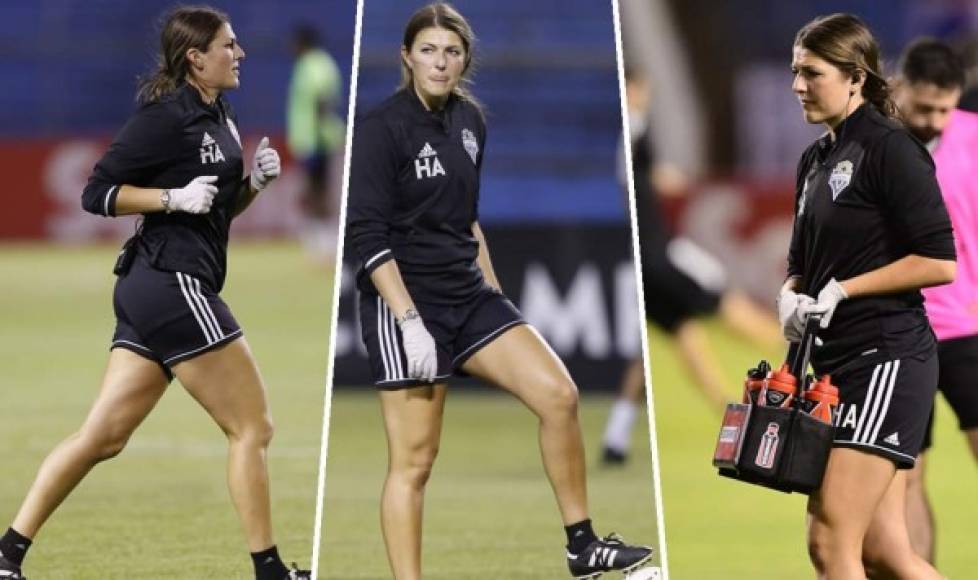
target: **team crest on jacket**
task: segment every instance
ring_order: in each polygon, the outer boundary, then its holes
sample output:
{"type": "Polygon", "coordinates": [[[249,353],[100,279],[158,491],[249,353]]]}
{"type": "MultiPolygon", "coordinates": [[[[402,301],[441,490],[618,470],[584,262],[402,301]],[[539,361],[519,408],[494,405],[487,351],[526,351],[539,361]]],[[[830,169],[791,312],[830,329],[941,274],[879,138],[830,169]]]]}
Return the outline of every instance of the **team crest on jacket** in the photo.
{"type": "Polygon", "coordinates": [[[463,145],[475,165],[477,161],[477,157],[479,150],[478,144],[474,134],[468,129],[463,129],[461,134],[463,145]]]}
{"type": "Polygon", "coordinates": [[[832,192],[833,201],[835,201],[839,195],[851,182],[853,171],[853,165],[851,161],[847,160],[843,160],[836,164],[829,177],[828,182],[832,192]]]}

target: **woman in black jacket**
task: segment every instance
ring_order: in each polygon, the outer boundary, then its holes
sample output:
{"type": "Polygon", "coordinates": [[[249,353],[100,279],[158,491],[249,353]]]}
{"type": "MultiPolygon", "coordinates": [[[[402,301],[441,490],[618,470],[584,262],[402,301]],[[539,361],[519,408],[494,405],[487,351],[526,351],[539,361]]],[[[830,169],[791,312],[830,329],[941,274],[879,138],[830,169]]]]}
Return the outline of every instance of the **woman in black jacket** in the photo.
{"type": "Polygon", "coordinates": [[[108,217],[143,214],[141,230],[127,242],[117,262],[114,304],[117,323],[100,392],[82,428],[49,453],[12,525],[0,540],[0,577],[21,578],[20,567],[32,539],[51,514],[95,465],[120,453],[134,430],[155,406],[174,375],[214,419],[229,439],[228,485],[246,535],[258,580],[309,578],[308,572],[287,569],[279,557],[272,537],[266,453],[273,432],[264,385],[242,331],[219,294],[225,280],[228,234],[231,223],[280,172],[279,156],[263,138],[252,161],[250,176],[244,177],[242,151],[235,116],[222,92],[239,87],[239,64],[245,55],[225,14],[206,7],[180,8],[168,15],[162,31],[158,71],[142,85],[138,96],[141,104],[97,164],[82,197],[87,211],[108,217]]]}

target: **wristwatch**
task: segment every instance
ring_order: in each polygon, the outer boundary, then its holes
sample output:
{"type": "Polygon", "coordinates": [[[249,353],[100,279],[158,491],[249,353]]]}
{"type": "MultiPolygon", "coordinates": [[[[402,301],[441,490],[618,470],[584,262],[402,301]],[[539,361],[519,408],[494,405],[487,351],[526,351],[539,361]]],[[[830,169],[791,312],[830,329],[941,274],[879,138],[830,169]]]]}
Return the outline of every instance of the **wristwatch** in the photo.
{"type": "Polygon", "coordinates": [[[163,189],[160,198],[161,204],[163,208],[166,213],[171,213],[170,202],[171,204],[171,198],[170,189],[163,189]]]}
{"type": "Polygon", "coordinates": [[[396,322],[399,328],[402,328],[404,323],[409,320],[420,319],[420,316],[416,309],[413,308],[406,311],[403,317],[397,320],[396,322]]]}

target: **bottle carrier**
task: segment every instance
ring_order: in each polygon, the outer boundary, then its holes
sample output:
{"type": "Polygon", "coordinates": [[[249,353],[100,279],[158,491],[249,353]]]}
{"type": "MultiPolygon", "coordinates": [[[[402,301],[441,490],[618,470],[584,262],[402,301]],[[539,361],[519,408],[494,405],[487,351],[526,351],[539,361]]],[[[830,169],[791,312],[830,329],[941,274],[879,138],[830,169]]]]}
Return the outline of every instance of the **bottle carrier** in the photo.
{"type": "MultiPolygon", "coordinates": [[[[793,492],[810,493],[820,486],[834,438],[835,427],[807,413],[803,406],[805,392],[815,382],[807,370],[821,317],[812,316],[807,321],[801,343],[791,343],[786,360],[791,361],[791,374],[796,378],[797,392],[785,406],[769,406],[763,397],[747,396],[745,403],[729,403],[724,415],[713,459],[713,465],[719,469],[719,475],[789,493],[793,492]]],[[[764,360],[759,367],[768,365],[764,360]]]]}

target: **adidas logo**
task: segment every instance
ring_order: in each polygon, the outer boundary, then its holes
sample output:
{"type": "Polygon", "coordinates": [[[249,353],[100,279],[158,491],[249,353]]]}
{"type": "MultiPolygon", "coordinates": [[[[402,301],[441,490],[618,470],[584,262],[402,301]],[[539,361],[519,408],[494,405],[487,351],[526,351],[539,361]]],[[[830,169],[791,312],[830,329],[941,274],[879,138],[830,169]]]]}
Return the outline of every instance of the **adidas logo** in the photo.
{"type": "Polygon", "coordinates": [[[437,155],[437,152],[431,147],[430,143],[426,142],[424,146],[418,154],[418,158],[424,158],[431,157],[437,155]]]}
{"type": "Polygon", "coordinates": [[[890,435],[884,439],[884,442],[893,446],[899,446],[900,444],[898,436],[898,432],[895,432],[890,435]]]}
{"type": "Polygon", "coordinates": [[[209,133],[205,132],[201,144],[199,151],[202,165],[210,163],[214,163],[226,161],[220,147],[209,133]]]}

